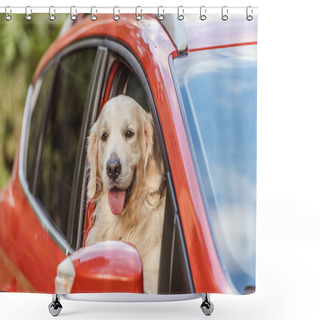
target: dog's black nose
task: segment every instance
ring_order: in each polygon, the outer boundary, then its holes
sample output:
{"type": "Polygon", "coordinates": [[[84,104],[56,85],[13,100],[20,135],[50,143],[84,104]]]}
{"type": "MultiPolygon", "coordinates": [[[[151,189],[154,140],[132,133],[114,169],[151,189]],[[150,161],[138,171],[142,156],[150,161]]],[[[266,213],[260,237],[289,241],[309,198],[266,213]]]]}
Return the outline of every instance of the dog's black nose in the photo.
{"type": "Polygon", "coordinates": [[[119,159],[112,159],[107,162],[107,174],[110,179],[115,180],[116,180],[119,175],[120,175],[121,171],[121,164],[119,159]]]}

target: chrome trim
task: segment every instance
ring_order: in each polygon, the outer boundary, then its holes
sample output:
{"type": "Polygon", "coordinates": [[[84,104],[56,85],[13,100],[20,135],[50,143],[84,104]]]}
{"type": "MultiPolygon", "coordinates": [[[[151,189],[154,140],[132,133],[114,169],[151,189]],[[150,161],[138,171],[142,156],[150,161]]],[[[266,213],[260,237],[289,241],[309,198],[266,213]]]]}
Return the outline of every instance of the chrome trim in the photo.
{"type": "Polygon", "coordinates": [[[22,176],[23,176],[26,169],[26,138],[28,137],[29,133],[30,132],[26,132],[27,130],[27,125],[30,121],[31,116],[30,114],[31,102],[33,90],[33,86],[31,84],[28,89],[26,101],[24,114],[23,119],[21,136],[19,158],[19,175],[20,181],[22,176]]]}
{"type": "Polygon", "coordinates": [[[61,295],[61,298],[68,300],[86,301],[105,302],[155,302],[176,301],[191,300],[200,298],[202,294],[170,294],[166,295],[152,294],[123,293],[90,293],[86,294],[75,294],[61,295]]]}
{"type": "Polygon", "coordinates": [[[28,183],[26,177],[26,165],[27,143],[29,135],[29,131],[28,129],[31,119],[31,102],[33,91],[33,87],[34,86],[30,85],[28,90],[24,113],[23,120],[21,135],[19,155],[19,179],[23,190],[29,203],[43,228],[65,254],[67,256],[74,251],[69,245],[62,235],[57,231],[48,217],[43,211],[39,203],[30,192],[28,183]]]}

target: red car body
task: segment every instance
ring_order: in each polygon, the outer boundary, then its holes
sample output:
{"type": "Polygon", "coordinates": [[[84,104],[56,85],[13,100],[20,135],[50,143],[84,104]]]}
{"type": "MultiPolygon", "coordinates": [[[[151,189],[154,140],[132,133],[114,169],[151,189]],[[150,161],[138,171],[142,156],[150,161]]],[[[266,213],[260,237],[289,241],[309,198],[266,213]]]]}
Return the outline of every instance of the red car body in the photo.
{"type": "MultiPolygon", "coordinates": [[[[145,15],[141,21],[137,21],[134,15],[121,15],[121,20],[114,22],[111,15],[102,15],[93,23],[88,16],[77,22],[62,36],[55,41],[41,60],[33,78],[32,85],[52,58],[64,48],[82,39],[91,38],[101,38],[116,39],[129,49],[140,63],[148,81],[157,110],[169,163],[185,242],[185,249],[189,259],[190,271],[195,292],[234,293],[234,288],[227,278],[221,266],[204,207],[180,109],[176,90],[170,67],[170,58],[175,59],[178,55],[177,49],[166,30],[154,15],[145,15]]],[[[20,147],[18,147],[11,178],[7,186],[0,194],[0,291],[18,291],[55,293],[54,280],[57,274],[57,267],[68,253],[62,251],[36,216],[21,185],[19,171],[20,147]]],[[[185,22],[188,45],[186,53],[199,50],[256,44],[255,32],[248,28],[239,41],[239,34],[244,31],[229,32],[233,27],[232,21],[225,22],[223,27],[212,28],[210,24],[201,28],[197,28],[185,22]]],[[[121,288],[113,287],[110,291],[121,291],[121,288]]],[[[107,100],[109,90],[107,86],[105,97],[107,100]]],[[[95,291],[93,280],[91,291],[95,291]]],[[[98,291],[103,288],[96,287],[98,291]]],[[[111,71],[109,77],[113,76],[111,71]]]]}

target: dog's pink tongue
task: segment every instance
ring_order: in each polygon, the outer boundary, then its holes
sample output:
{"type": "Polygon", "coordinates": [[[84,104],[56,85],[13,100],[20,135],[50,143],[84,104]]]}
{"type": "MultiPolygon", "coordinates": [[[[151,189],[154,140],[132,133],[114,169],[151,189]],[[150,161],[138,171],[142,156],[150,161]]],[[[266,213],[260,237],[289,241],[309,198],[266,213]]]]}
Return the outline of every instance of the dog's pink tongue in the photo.
{"type": "Polygon", "coordinates": [[[109,205],[111,210],[114,215],[120,215],[123,209],[125,198],[126,192],[122,190],[116,189],[112,189],[108,194],[108,199],[109,205]]]}

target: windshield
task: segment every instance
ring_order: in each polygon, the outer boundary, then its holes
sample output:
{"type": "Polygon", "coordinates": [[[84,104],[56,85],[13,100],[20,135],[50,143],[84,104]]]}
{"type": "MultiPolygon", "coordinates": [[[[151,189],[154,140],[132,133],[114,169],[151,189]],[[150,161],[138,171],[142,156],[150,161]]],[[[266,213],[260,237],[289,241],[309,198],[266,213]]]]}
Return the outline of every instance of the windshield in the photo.
{"type": "Polygon", "coordinates": [[[247,293],[255,288],[255,270],[256,252],[255,248],[256,208],[256,57],[256,45],[247,45],[191,52],[185,58],[178,58],[173,61],[173,65],[182,99],[181,108],[198,179],[213,237],[223,269],[239,293],[247,293]]]}

